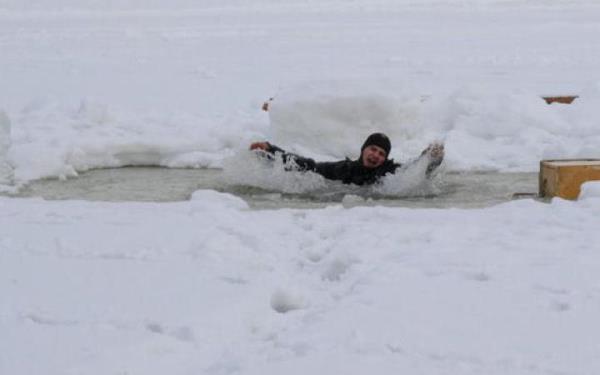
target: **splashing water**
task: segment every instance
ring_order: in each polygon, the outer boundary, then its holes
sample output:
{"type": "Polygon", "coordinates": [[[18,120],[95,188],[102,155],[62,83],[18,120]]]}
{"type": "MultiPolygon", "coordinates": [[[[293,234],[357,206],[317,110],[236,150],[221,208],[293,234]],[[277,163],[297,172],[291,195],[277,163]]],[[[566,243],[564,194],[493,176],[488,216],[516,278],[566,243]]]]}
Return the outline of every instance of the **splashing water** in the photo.
{"type": "Polygon", "coordinates": [[[390,197],[417,197],[438,195],[441,191],[440,184],[441,186],[443,172],[438,168],[427,176],[426,171],[431,160],[429,156],[426,156],[405,164],[393,174],[389,174],[383,177],[380,183],[373,185],[372,189],[375,194],[390,197]]]}
{"type": "Polygon", "coordinates": [[[307,198],[323,201],[341,201],[346,196],[356,196],[364,199],[373,198],[395,198],[431,196],[439,193],[440,173],[436,172],[427,177],[425,172],[429,163],[429,157],[421,158],[398,169],[396,173],[387,175],[379,182],[373,185],[361,186],[328,180],[315,172],[294,170],[296,166],[293,160],[284,162],[280,156],[272,157],[266,157],[255,152],[243,151],[225,160],[222,178],[222,184],[232,186],[245,186],[263,189],[268,191],[302,195],[307,198]]]}
{"type": "Polygon", "coordinates": [[[281,157],[268,158],[256,152],[248,151],[237,153],[237,154],[223,161],[223,183],[230,185],[243,185],[261,188],[270,191],[274,191],[297,194],[310,192],[325,188],[327,185],[324,178],[316,173],[293,170],[294,165],[289,162],[286,164],[281,157]]]}

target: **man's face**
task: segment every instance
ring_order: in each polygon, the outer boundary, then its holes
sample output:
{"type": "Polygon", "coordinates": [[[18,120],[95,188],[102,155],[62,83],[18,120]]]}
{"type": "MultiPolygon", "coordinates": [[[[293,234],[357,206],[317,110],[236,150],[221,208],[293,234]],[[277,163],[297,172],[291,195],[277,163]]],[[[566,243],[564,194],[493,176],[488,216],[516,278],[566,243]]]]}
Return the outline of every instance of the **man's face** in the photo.
{"type": "Polygon", "coordinates": [[[378,146],[374,145],[369,145],[363,150],[362,155],[362,163],[364,167],[369,168],[376,168],[382,165],[386,159],[386,154],[385,150],[378,146]]]}

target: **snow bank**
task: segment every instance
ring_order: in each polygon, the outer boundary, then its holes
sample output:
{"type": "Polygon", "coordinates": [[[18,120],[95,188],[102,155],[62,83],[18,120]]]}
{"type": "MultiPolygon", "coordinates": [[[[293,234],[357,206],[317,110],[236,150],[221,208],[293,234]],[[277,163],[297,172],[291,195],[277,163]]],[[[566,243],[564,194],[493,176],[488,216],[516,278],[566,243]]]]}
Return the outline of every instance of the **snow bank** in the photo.
{"type": "Polygon", "coordinates": [[[84,100],[76,106],[44,101],[32,103],[15,115],[10,156],[15,166],[15,178],[20,181],[49,177],[67,178],[80,172],[95,168],[148,165],[170,167],[217,167],[221,165],[221,159],[252,139],[253,130],[244,127],[247,117],[213,119],[185,113],[134,113],[110,108],[98,102],[84,100]]]}
{"type": "Polygon", "coordinates": [[[392,156],[397,153],[394,146],[403,141],[423,135],[418,129],[420,125],[419,120],[423,115],[422,98],[415,96],[414,92],[400,84],[393,86],[385,82],[314,82],[287,88],[278,93],[270,104],[269,113],[273,141],[291,148],[302,153],[310,153],[337,158],[351,157],[358,158],[361,146],[367,136],[376,131],[387,133],[393,141],[392,156]]]}
{"type": "MultiPolygon", "coordinates": [[[[401,162],[412,160],[431,142],[444,142],[446,146],[445,167],[451,170],[537,171],[539,160],[567,158],[598,158],[600,134],[597,130],[600,104],[600,91],[594,87],[586,91],[571,105],[554,104],[548,105],[533,92],[503,92],[466,87],[445,95],[425,97],[406,93],[403,86],[374,86],[338,83],[300,85],[284,90],[272,101],[267,125],[265,115],[258,110],[233,113],[228,117],[215,118],[182,112],[143,114],[115,109],[86,99],[76,106],[49,102],[33,103],[13,116],[12,146],[8,155],[15,167],[14,174],[18,182],[47,177],[65,178],[93,168],[115,167],[135,165],[153,165],[169,167],[222,167],[226,164],[237,176],[252,168],[252,174],[237,182],[260,186],[257,181],[267,179],[275,188],[288,191],[302,179],[291,176],[266,176],[269,172],[241,157],[224,162],[228,158],[246,148],[251,141],[266,139],[292,152],[324,161],[359,157],[361,143],[371,132],[380,131],[389,134],[393,144],[390,156],[401,162]]],[[[298,189],[317,188],[323,184],[314,179],[298,189]]]]}
{"type": "Polygon", "coordinates": [[[396,95],[382,89],[379,94],[372,94],[374,88],[362,89],[332,85],[334,93],[313,91],[314,87],[301,87],[282,92],[271,104],[270,119],[274,139],[283,145],[289,145],[292,150],[313,155],[328,155],[338,158],[359,156],[360,146],[369,133],[381,130],[389,135],[393,144],[391,156],[403,161],[416,155],[431,142],[442,141],[446,144],[446,164],[449,169],[469,170],[536,171],[540,159],[598,157],[597,145],[600,141],[597,125],[600,90],[589,90],[571,106],[559,104],[547,105],[538,95],[528,92],[504,92],[478,87],[464,87],[444,96],[422,97],[401,93],[402,87],[396,87],[396,95]]]}

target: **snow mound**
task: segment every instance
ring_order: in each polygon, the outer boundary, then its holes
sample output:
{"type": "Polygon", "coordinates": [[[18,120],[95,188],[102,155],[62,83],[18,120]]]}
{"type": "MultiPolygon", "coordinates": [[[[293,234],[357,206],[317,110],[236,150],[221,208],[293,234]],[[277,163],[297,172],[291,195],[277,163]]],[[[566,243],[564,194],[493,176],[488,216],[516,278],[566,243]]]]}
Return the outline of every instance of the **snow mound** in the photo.
{"type": "Polygon", "coordinates": [[[421,98],[409,93],[402,94],[399,87],[395,90],[384,84],[380,85],[354,82],[318,82],[294,86],[282,91],[271,103],[269,113],[274,142],[283,144],[302,153],[312,153],[312,155],[327,155],[334,158],[355,157],[359,154],[362,143],[367,136],[375,131],[387,133],[394,142],[414,138],[418,133],[419,119],[423,117],[422,111],[421,98]]]}
{"type": "Polygon", "coordinates": [[[197,209],[200,208],[205,210],[210,209],[214,210],[227,209],[236,209],[240,210],[249,208],[247,203],[243,199],[227,193],[223,193],[212,190],[199,190],[192,193],[191,199],[193,207],[197,209]]]}
{"type": "Polygon", "coordinates": [[[304,297],[297,291],[292,290],[290,291],[279,289],[272,294],[270,302],[271,306],[276,312],[281,313],[286,313],[290,311],[302,309],[306,307],[307,303],[304,297]]]}
{"type": "Polygon", "coordinates": [[[600,181],[589,181],[584,183],[581,187],[581,191],[578,199],[581,200],[593,198],[600,198],[600,181]]]}
{"type": "Polygon", "coordinates": [[[538,94],[525,91],[506,91],[487,87],[465,86],[448,93],[427,97],[401,86],[381,87],[353,85],[334,82],[302,85],[282,91],[271,103],[270,115],[272,140],[291,151],[313,157],[354,158],[359,157],[360,145],[370,133],[379,131],[388,134],[392,141],[391,157],[400,160],[412,158],[432,142],[445,142],[447,167],[452,170],[478,170],[533,171],[537,169],[539,160],[551,158],[575,158],[599,156],[596,145],[600,142],[600,134],[596,131],[597,125],[593,120],[599,116],[600,89],[595,86],[588,90],[570,106],[561,104],[547,105],[538,94]]]}
{"type": "Polygon", "coordinates": [[[194,167],[219,167],[223,157],[232,152],[234,148],[250,139],[252,131],[243,127],[243,123],[233,126],[231,118],[212,119],[181,112],[170,113],[158,112],[140,113],[124,111],[85,98],[76,106],[49,101],[33,102],[16,115],[13,122],[11,157],[15,164],[15,180],[26,181],[47,177],[66,178],[91,169],[112,167],[133,166],[194,167]]]}
{"type": "MultiPolygon", "coordinates": [[[[225,160],[248,146],[251,141],[268,140],[287,150],[322,161],[358,158],[363,141],[372,132],[380,131],[389,135],[392,141],[391,157],[401,162],[415,158],[431,142],[444,142],[446,147],[445,165],[448,170],[536,171],[540,160],[555,158],[599,158],[597,146],[600,141],[596,120],[599,116],[600,88],[593,84],[571,105],[554,104],[548,105],[536,94],[530,92],[493,90],[479,87],[464,87],[449,93],[426,97],[399,83],[374,84],[331,83],[307,84],[283,90],[270,104],[270,126],[258,118],[263,115],[257,108],[254,112],[234,112],[221,117],[180,112],[171,113],[157,112],[140,113],[124,111],[85,98],[76,106],[49,101],[33,102],[11,117],[12,134],[6,132],[11,123],[3,119],[2,159],[12,161],[15,181],[27,181],[47,177],[67,178],[89,169],[126,166],[201,167],[225,167],[225,160]]],[[[306,186],[289,188],[307,176],[282,175],[276,179],[275,190],[295,192],[306,190],[306,186]]],[[[323,183],[314,177],[307,184],[312,188],[323,183]]],[[[264,170],[254,172],[255,179],[264,180],[264,170]]],[[[271,188],[255,183],[251,185],[271,188]]]]}

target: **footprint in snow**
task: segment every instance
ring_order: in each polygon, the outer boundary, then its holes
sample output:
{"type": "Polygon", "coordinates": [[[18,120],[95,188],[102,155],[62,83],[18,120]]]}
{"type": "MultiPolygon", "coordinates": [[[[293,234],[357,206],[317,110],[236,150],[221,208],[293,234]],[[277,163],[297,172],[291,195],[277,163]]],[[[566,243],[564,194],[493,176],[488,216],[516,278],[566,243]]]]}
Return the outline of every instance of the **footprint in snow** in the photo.
{"type": "Polygon", "coordinates": [[[330,281],[340,281],[341,277],[345,274],[354,263],[357,263],[357,261],[346,257],[341,257],[343,258],[338,257],[331,262],[329,264],[325,270],[322,274],[322,279],[330,281]]]}
{"type": "Polygon", "coordinates": [[[491,277],[488,273],[484,272],[470,272],[464,274],[465,279],[480,282],[485,282],[490,281],[491,277]]]}
{"type": "Polygon", "coordinates": [[[560,301],[553,301],[551,304],[551,309],[557,312],[565,312],[571,309],[571,307],[569,303],[560,301]]]}
{"type": "Polygon", "coordinates": [[[292,293],[281,290],[278,290],[272,294],[270,302],[271,306],[276,312],[281,313],[286,313],[290,311],[302,309],[306,307],[306,303],[303,297],[296,293],[292,293]]]}
{"type": "Polygon", "coordinates": [[[194,334],[192,329],[188,327],[184,326],[173,328],[166,327],[158,323],[154,322],[146,324],[146,329],[154,333],[159,334],[166,335],[174,338],[180,341],[189,342],[194,341],[194,334]]]}

